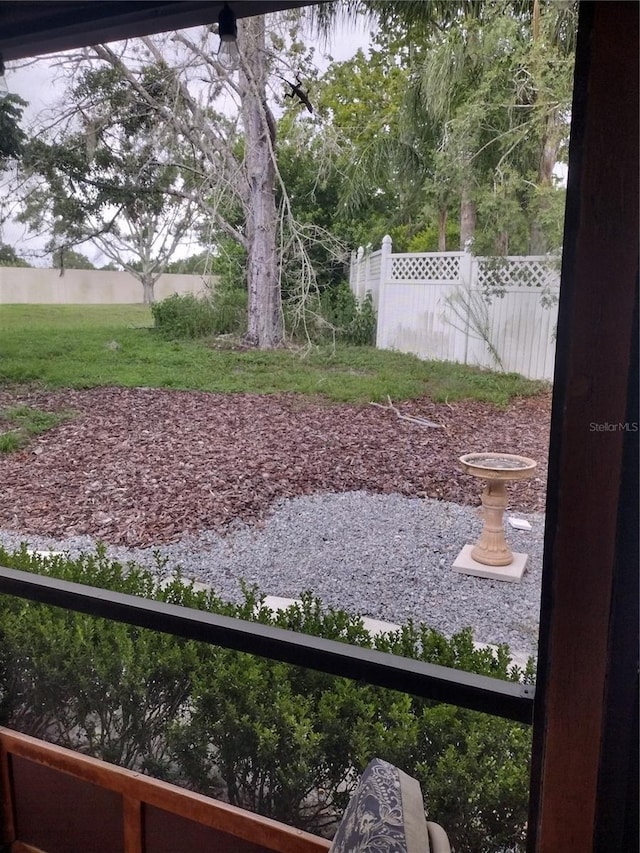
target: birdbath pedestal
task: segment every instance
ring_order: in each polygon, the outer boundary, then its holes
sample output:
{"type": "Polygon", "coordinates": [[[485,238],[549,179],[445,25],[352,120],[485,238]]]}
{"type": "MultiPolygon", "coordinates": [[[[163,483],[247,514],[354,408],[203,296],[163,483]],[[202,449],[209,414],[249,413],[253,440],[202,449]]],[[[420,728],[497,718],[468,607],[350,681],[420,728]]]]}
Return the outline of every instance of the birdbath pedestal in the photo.
{"type": "Polygon", "coordinates": [[[506,542],[504,531],[503,516],[508,500],[506,486],[508,481],[532,477],[537,464],[534,460],[519,455],[486,452],[467,454],[458,459],[464,471],[485,481],[482,497],[482,511],[484,524],[480,538],[476,545],[465,545],[453,564],[454,571],[481,577],[517,582],[521,580],[528,558],[527,554],[513,553],[506,542]]]}

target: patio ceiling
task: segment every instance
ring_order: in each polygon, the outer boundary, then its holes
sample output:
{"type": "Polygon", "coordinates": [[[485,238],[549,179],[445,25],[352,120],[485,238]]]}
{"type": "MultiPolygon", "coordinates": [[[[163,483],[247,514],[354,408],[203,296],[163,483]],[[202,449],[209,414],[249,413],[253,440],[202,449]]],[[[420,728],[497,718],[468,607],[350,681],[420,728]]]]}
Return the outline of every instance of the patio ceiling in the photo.
{"type": "MultiPolygon", "coordinates": [[[[0,3],[0,54],[5,61],[18,59],[138,36],[216,22],[224,3],[219,0],[133,0],[129,2],[88,2],[84,0],[64,0],[60,2],[33,2],[27,0],[0,3]]],[[[306,0],[230,0],[229,4],[238,18],[263,14],[311,4],[306,0]]]]}

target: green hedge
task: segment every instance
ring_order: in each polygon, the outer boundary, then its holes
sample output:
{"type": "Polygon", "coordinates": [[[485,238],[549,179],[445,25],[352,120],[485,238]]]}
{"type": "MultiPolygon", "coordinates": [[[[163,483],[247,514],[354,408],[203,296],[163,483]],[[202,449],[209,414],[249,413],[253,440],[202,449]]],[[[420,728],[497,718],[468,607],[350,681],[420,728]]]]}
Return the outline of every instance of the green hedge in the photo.
{"type": "MultiPolygon", "coordinates": [[[[107,760],[175,782],[312,831],[330,834],[362,769],[374,755],[392,761],[420,780],[429,815],[446,827],[457,851],[493,851],[521,848],[526,819],[530,730],[526,726],[304,669],[6,596],[0,596],[0,723],[107,760]]],[[[0,549],[2,565],[269,624],[511,680],[532,680],[532,665],[524,672],[510,665],[508,649],[501,646],[497,654],[474,648],[470,629],[448,638],[422,625],[409,624],[396,634],[372,639],[357,616],[325,607],[309,593],[301,602],[273,616],[255,589],[246,589],[242,605],[227,604],[213,593],[197,592],[177,574],[162,588],[152,573],[133,564],[123,566],[106,558],[104,548],[76,560],[58,557],[45,562],[24,550],[12,553],[0,549]]]]}

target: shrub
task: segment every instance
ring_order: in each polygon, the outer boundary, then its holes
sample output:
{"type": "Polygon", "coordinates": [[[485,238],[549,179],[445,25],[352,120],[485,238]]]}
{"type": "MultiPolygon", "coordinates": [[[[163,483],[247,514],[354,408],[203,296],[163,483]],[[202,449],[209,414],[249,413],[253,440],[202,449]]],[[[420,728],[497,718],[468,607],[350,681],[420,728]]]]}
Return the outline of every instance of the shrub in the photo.
{"type": "MultiPolygon", "coordinates": [[[[188,701],[193,673],[204,650],[196,644],[151,631],[4,596],[0,598],[0,636],[4,653],[0,702],[7,724],[13,728],[127,767],[160,772],[168,763],[165,732],[179,710],[188,701]]],[[[44,561],[24,550],[10,554],[0,548],[0,564],[145,597],[160,598],[189,606],[222,607],[222,603],[195,592],[176,580],[163,590],[151,573],[132,564],[125,566],[107,559],[102,547],[94,554],[72,560],[59,556],[44,561]]]]}
{"type": "Polygon", "coordinates": [[[197,297],[189,294],[185,295],[175,294],[164,300],[152,304],[151,309],[156,329],[166,337],[174,339],[189,339],[229,333],[242,334],[246,328],[247,296],[246,291],[231,287],[217,287],[211,297],[197,297]]]}
{"type": "Polygon", "coordinates": [[[196,338],[212,334],[215,328],[215,316],[211,300],[204,297],[197,297],[189,294],[183,295],[174,294],[166,299],[153,303],[151,307],[155,328],[164,336],[175,339],[196,338]]]}
{"type": "Polygon", "coordinates": [[[212,294],[212,303],[214,315],[214,334],[232,334],[242,336],[247,330],[247,306],[248,298],[246,289],[232,286],[226,286],[218,285],[212,294]]]}
{"type": "Polygon", "coordinates": [[[226,290],[230,289],[241,290],[246,289],[247,271],[246,273],[247,255],[246,249],[232,239],[221,237],[217,245],[217,253],[210,256],[211,271],[217,279],[218,287],[226,290]]]}
{"type": "Polygon", "coordinates": [[[331,333],[338,340],[345,343],[358,346],[374,345],[375,341],[376,327],[376,317],[371,294],[367,293],[363,302],[359,304],[348,283],[343,281],[336,287],[325,289],[320,298],[320,311],[323,321],[331,328],[331,333]]]}
{"type": "MultiPolygon", "coordinates": [[[[362,770],[373,756],[384,757],[420,779],[429,815],[445,825],[457,851],[494,851],[520,845],[526,820],[530,730],[522,725],[309,670],[2,595],[0,602],[0,720],[19,730],[194,788],[303,828],[330,834],[362,770]]],[[[247,619],[507,679],[530,680],[533,673],[512,667],[506,645],[497,652],[475,649],[470,629],[448,638],[424,626],[409,624],[393,634],[372,639],[359,617],[340,610],[326,609],[309,593],[299,603],[273,616],[255,589],[248,589],[240,606],[222,602],[214,593],[196,592],[176,574],[170,584],[161,587],[153,573],[131,563],[126,566],[108,560],[103,549],[75,560],[60,556],[45,562],[25,550],[9,553],[0,548],[0,564],[247,619]]]]}

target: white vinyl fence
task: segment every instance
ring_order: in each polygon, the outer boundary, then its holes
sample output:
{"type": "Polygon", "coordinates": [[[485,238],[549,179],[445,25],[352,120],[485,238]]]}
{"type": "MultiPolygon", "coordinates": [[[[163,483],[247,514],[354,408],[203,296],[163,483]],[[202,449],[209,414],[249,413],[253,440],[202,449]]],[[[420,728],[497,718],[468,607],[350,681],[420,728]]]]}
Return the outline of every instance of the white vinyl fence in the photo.
{"type": "Polygon", "coordinates": [[[360,301],[370,291],[377,314],[377,347],[416,354],[419,358],[461,362],[524,375],[529,378],[552,380],[553,376],[559,283],[559,266],[556,259],[545,256],[494,258],[475,257],[467,252],[427,253],[392,253],[391,237],[386,236],[380,250],[370,253],[361,248],[352,258],[349,286],[360,301]]]}

